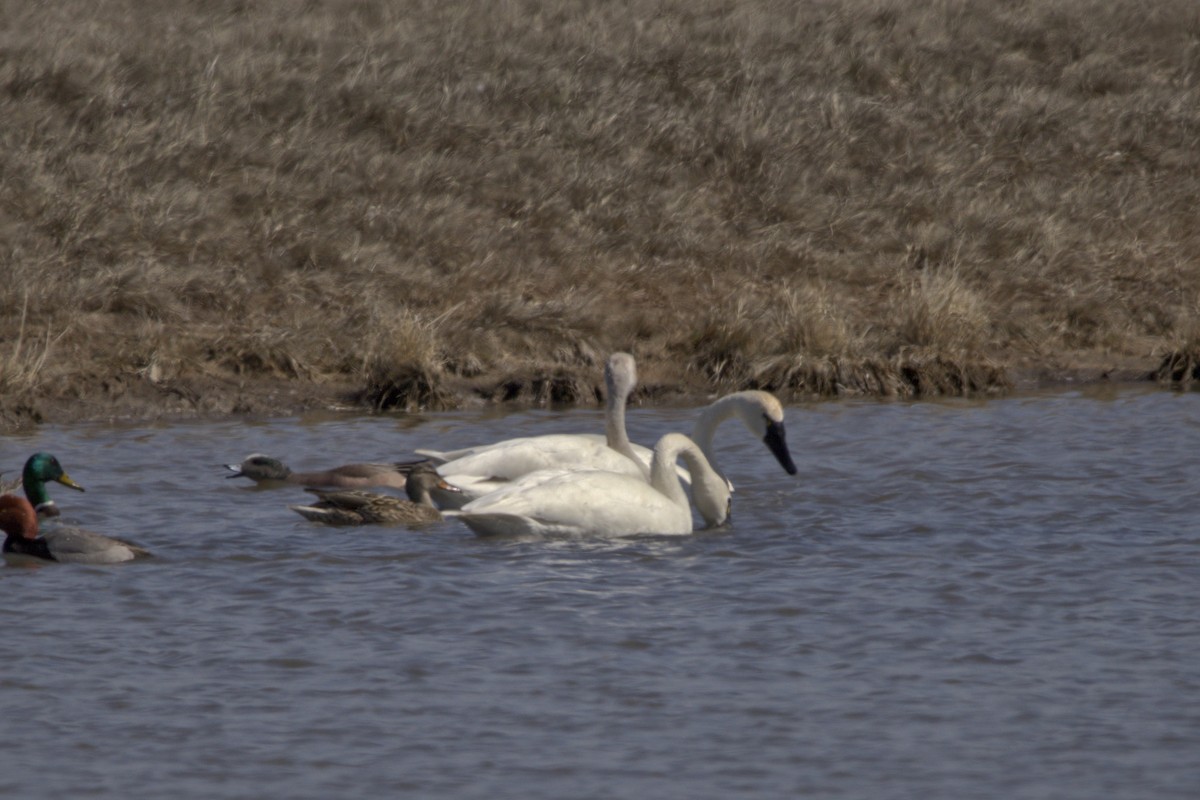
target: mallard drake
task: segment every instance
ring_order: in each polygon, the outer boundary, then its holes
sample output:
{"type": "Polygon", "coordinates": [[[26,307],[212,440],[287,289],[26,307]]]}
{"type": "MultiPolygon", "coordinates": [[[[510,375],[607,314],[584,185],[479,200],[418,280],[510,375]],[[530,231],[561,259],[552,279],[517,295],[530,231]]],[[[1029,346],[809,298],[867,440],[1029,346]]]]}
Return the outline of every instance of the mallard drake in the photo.
{"type": "Polygon", "coordinates": [[[257,453],[249,455],[240,465],[226,464],[226,468],[235,473],[228,478],[246,477],[254,480],[261,486],[290,484],[316,488],[330,488],[361,489],[375,487],[405,488],[407,471],[394,464],[359,463],[345,465],[322,471],[296,473],[276,458],[257,453]]]}
{"type": "Polygon", "coordinates": [[[149,552],[134,544],[90,531],[72,527],[54,527],[40,532],[38,517],[32,504],[24,498],[8,494],[0,496],[0,529],[7,535],[3,545],[5,556],[24,556],[40,560],[70,563],[103,564],[117,563],[150,556],[149,552]]]}
{"type": "Polygon", "coordinates": [[[25,496],[40,517],[57,517],[61,513],[55,503],[48,495],[46,483],[52,481],[82,492],[84,488],[68,476],[55,456],[45,452],[38,452],[31,455],[24,465],[21,482],[25,496]]]}
{"type": "Polygon", "coordinates": [[[405,489],[409,499],[389,495],[357,491],[332,491],[309,488],[319,498],[318,502],[308,505],[294,505],[289,507],[307,519],[325,524],[342,526],[383,523],[400,524],[419,524],[440,521],[443,517],[431,498],[431,490],[435,488],[452,493],[458,490],[445,482],[431,465],[420,464],[410,467],[405,489]]]}

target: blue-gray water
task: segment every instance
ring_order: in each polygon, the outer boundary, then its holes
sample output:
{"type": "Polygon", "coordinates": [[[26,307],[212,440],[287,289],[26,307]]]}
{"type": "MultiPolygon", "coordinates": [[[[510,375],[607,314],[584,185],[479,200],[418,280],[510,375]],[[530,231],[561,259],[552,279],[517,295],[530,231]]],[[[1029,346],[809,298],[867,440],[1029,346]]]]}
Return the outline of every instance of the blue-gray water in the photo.
{"type": "MultiPolygon", "coordinates": [[[[88,491],[51,490],[72,521],[133,539],[156,551],[156,560],[112,567],[0,568],[4,596],[0,675],[1,795],[17,797],[328,798],[879,798],[1193,798],[1200,789],[1200,530],[1196,502],[1200,396],[1139,389],[944,403],[830,403],[789,407],[787,429],[801,475],[791,478],[733,421],[717,437],[722,466],[737,485],[732,526],[692,537],[599,541],[496,541],[477,538],[458,522],[424,533],[400,529],[325,530],[286,510],[300,490],[253,491],[218,467],[257,450],[278,455],[298,468],[407,457],[415,446],[453,447],[543,431],[600,430],[599,412],[468,413],[128,426],[48,427],[28,436],[0,438],[0,469],[16,470],[31,451],[50,450],[88,491]]],[[[688,409],[631,410],[629,425],[637,442],[692,425],[688,409]]]]}

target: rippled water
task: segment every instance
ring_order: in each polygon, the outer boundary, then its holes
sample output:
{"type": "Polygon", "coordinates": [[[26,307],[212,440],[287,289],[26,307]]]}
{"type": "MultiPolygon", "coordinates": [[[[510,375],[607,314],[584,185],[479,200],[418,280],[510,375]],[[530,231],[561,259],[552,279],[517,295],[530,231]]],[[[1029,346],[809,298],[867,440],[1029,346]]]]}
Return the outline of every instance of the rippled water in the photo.
{"type": "MultiPolygon", "coordinates": [[[[0,717],[6,756],[0,794],[23,797],[327,798],[412,796],[446,798],[1192,798],[1200,785],[1200,637],[1196,615],[1200,570],[1194,455],[1200,436],[1200,394],[1115,390],[951,403],[827,403],[788,408],[789,434],[801,475],[791,479],[733,422],[717,436],[722,465],[737,484],[732,525],[691,537],[601,541],[497,541],[477,538],[457,522],[425,534],[402,529],[328,530],[287,511],[299,490],[253,491],[218,467],[256,450],[276,454],[299,468],[404,457],[417,446],[462,446],[512,435],[601,428],[598,411],[319,418],[130,427],[68,426],[0,440],[0,468],[15,469],[37,448],[56,453],[87,494],[51,487],[69,519],[148,545],[159,559],[114,567],[0,568],[5,597],[0,717]]],[[[688,409],[631,410],[629,429],[638,442],[692,424],[688,409]]]]}

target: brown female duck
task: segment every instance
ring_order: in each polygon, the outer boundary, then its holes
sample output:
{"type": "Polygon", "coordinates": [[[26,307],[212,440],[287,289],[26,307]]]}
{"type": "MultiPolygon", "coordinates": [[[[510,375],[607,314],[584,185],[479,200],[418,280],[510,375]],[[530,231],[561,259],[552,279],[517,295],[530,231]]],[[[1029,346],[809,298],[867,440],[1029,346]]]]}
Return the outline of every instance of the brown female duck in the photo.
{"type": "Polygon", "coordinates": [[[443,517],[431,498],[431,490],[436,488],[446,492],[458,491],[442,479],[431,465],[419,464],[410,467],[410,473],[406,481],[407,500],[396,496],[358,491],[331,491],[309,488],[319,498],[318,502],[308,505],[294,505],[288,507],[310,520],[330,525],[395,524],[413,525],[440,521],[443,517]]]}

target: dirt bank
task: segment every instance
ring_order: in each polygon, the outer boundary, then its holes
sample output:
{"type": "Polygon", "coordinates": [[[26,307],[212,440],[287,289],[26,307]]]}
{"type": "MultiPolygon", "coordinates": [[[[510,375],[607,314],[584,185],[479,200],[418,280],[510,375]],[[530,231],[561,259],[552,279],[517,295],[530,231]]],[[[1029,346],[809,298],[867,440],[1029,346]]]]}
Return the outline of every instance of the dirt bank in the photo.
{"type": "Polygon", "coordinates": [[[1194,225],[1200,106],[1195,0],[1161,0],[1150,14],[1135,0],[1011,4],[966,0],[953,7],[864,0],[781,5],[773,0],[502,4],[481,16],[472,4],[318,3],[95,3],[24,4],[6,20],[13,43],[0,63],[0,180],[0,424],[284,413],[312,408],[439,409],[482,403],[594,403],[606,353],[627,350],[638,358],[642,401],[660,403],[755,387],[787,398],[991,395],[1055,383],[1135,378],[1158,370],[1164,353],[1194,351],[1200,342],[1200,230],[1194,225]]]}
{"type": "MultiPolygon", "coordinates": [[[[570,370],[559,368],[517,373],[490,373],[467,379],[443,376],[431,387],[409,374],[386,386],[366,387],[338,381],[317,381],[261,376],[199,376],[154,382],[139,374],[102,378],[68,387],[44,387],[0,400],[0,432],[8,433],[44,424],[214,418],[242,415],[264,418],[293,415],[316,410],[345,410],[365,413],[433,411],[507,404],[515,408],[555,405],[595,405],[603,401],[600,370],[570,370]]],[[[1005,366],[936,364],[937,370],[901,364],[891,371],[866,363],[842,370],[844,383],[828,384],[824,392],[813,386],[765,386],[787,402],[840,397],[928,398],[950,396],[1000,396],[1050,388],[1095,384],[1158,381],[1166,385],[1193,381],[1198,359],[1177,354],[1157,361],[1083,353],[1051,361],[1016,361],[1005,366]]],[[[644,405],[700,404],[716,393],[750,387],[717,387],[695,377],[679,376],[668,365],[644,364],[644,378],[631,401],[644,405]]]]}

